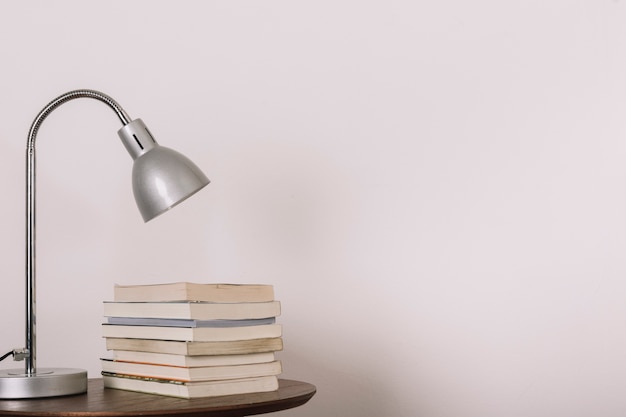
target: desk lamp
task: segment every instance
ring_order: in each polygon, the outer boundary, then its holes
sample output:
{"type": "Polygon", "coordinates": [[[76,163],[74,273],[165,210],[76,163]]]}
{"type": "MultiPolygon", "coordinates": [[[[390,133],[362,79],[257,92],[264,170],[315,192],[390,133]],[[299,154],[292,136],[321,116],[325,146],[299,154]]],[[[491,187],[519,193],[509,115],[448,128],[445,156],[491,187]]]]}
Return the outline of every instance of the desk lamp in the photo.
{"type": "Polygon", "coordinates": [[[87,389],[87,372],[81,369],[67,368],[36,368],[35,255],[35,217],[36,213],[35,200],[35,139],[41,124],[50,113],[64,103],[77,98],[93,98],[108,105],[117,115],[124,126],[117,133],[133,159],[132,180],[133,193],[140,212],[145,222],[151,220],[194,194],[208,184],[209,180],[195,164],[181,154],[158,144],[141,119],[131,120],[119,104],[110,97],[100,92],[92,90],[75,90],[64,94],[51,101],[37,116],[31,126],[28,136],[26,160],[27,175],[26,180],[26,346],[22,349],[16,349],[12,352],[15,360],[25,359],[25,369],[0,370],[0,398],[7,399],[49,397],[84,393],[87,389]]]}

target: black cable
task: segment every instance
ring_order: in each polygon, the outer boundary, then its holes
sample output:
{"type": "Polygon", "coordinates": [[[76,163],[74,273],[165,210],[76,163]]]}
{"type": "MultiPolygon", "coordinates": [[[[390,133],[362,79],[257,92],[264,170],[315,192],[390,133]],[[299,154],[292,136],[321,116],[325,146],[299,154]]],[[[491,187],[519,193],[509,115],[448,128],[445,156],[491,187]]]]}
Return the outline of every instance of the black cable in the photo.
{"type": "Polygon", "coordinates": [[[1,361],[7,358],[7,357],[12,355],[13,353],[13,351],[10,351],[8,352],[1,357],[0,356],[0,361],[1,361]]]}

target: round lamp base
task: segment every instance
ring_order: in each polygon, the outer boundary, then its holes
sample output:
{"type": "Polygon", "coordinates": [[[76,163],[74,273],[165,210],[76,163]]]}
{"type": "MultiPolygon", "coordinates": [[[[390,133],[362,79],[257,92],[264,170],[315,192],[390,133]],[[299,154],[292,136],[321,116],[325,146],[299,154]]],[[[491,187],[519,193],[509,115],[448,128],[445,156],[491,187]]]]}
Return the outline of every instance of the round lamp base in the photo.
{"type": "Polygon", "coordinates": [[[38,368],[35,374],[29,375],[25,374],[24,369],[18,369],[0,370],[0,399],[19,399],[49,397],[71,395],[85,393],[87,390],[87,370],[68,368],[38,368]]]}

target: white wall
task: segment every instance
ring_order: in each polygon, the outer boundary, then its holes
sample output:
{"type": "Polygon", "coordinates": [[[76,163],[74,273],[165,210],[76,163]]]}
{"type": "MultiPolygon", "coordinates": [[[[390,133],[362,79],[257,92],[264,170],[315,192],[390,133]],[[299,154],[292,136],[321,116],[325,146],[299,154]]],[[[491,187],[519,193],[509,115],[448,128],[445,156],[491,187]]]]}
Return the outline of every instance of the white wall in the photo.
{"type": "Polygon", "coordinates": [[[2,352],[23,344],[23,180],[26,134],[35,115],[52,98],[74,88],[96,88],[116,98],[133,117],[142,117],[161,143],[191,155],[213,181],[207,189],[172,212],[144,226],[131,198],[130,159],[116,137],[119,122],[105,105],[87,100],[70,102],[47,119],[39,134],[38,264],[39,366],[84,367],[96,378],[105,345],[100,337],[101,301],[111,298],[113,284],[179,281],[272,283],[283,306],[285,377],[316,383],[319,392],[307,406],[281,414],[297,416],[415,416],[430,417],[623,416],[626,412],[626,258],[626,4],[620,0],[462,1],[242,1],[8,1],[0,2],[0,157],[0,220],[2,352]]]}

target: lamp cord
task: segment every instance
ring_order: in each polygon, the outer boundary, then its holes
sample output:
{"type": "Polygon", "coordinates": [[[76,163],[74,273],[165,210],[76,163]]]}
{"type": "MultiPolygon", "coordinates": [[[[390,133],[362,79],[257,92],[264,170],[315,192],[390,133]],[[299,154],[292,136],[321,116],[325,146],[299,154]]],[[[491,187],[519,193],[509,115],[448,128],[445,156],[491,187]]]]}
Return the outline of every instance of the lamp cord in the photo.
{"type": "Polygon", "coordinates": [[[1,361],[12,355],[13,355],[13,351],[10,351],[8,352],[2,356],[0,357],[0,361],[1,361]]]}

